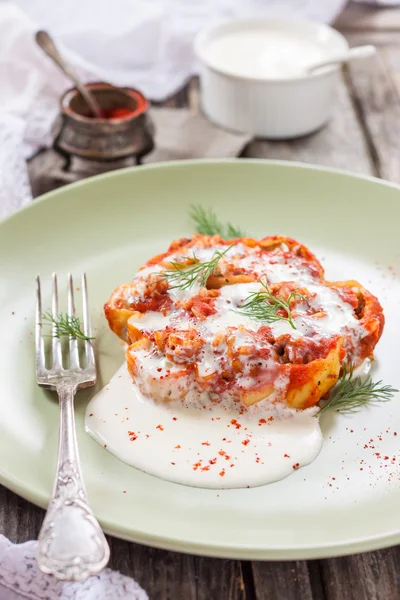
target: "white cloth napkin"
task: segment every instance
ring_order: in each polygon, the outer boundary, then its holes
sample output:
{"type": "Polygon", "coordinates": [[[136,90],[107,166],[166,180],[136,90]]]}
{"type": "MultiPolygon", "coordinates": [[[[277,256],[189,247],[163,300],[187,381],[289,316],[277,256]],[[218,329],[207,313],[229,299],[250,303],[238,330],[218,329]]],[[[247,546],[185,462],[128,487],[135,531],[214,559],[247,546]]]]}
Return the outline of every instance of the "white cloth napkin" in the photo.
{"type": "Polygon", "coordinates": [[[51,576],[45,575],[38,569],[35,557],[37,542],[28,542],[18,545],[11,544],[4,536],[0,535],[0,600],[137,600],[148,600],[148,596],[135,581],[116,572],[108,569],[82,583],[61,582],[51,576]]]}

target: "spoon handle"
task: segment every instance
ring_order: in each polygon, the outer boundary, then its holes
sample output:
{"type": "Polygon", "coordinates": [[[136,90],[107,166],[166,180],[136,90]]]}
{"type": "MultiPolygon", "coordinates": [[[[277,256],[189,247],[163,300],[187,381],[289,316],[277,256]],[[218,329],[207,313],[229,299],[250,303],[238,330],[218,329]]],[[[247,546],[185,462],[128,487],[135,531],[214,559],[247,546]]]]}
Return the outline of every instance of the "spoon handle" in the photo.
{"type": "Polygon", "coordinates": [[[344,64],[354,59],[363,58],[373,56],[376,52],[376,47],[372,45],[362,45],[350,49],[344,53],[330,58],[313,65],[308,69],[309,72],[313,72],[322,68],[336,64],[344,64]]]}
{"type": "Polygon", "coordinates": [[[90,108],[95,117],[102,118],[102,112],[99,105],[87,88],[80,79],[75,72],[74,73],[60,54],[51,37],[46,31],[38,31],[36,34],[36,42],[42,49],[57,65],[64,73],[67,77],[73,81],[81,94],[90,108]]]}

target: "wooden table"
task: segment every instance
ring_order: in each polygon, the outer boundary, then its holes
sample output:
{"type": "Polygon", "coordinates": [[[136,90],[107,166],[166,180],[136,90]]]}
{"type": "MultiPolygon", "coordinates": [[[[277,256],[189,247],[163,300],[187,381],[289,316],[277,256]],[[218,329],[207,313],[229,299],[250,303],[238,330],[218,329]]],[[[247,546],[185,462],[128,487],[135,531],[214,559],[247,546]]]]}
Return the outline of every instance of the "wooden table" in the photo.
{"type": "MultiPolygon", "coordinates": [[[[282,562],[253,562],[204,558],[148,548],[109,537],[111,553],[111,567],[135,578],[147,591],[151,599],[160,600],[348,600],[392,600],[400,598],[400,547],[348,557],[322,560],[282,562]]],[[[358,173],[370,174],[400,183],[400,9],[384,9],[378,12],[372,8],[363,9],[355,5],[350,7],[336,24],[353,45],[364,43],[375,43],[380,51],[375,59],[355,63],[344,73],[339,89],[339,99],[334,118],[327,127],[314,135],[290,142],[277,142],[255,141],[249,144],[243,153],[243,157],[260,157],[301,161],[346,169],[358,173]]],[[[43,511],[0,486],[0,530],[15,543],[36,538],[44,515],[43,511]]],[[[59,166],[59,160],[51,150],[37,155],[29,164],[33,192],[37,195],[59,184],[50,174],[59,166]]],[[[197,82],[195,80],[165,104],[177,107],[188,105],[197,110],[197,82]]]]}

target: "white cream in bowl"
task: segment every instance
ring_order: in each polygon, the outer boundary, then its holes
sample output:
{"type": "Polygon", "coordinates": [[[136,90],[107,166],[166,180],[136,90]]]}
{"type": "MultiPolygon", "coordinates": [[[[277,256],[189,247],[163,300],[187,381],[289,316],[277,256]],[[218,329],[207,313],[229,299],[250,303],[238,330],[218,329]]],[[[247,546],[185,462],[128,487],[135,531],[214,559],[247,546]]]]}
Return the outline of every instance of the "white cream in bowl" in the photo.
{"type": "Polygon", "coordinates": [[[335,102],[335,90],[340,69],[337,64],[309,75],[306,69],[319,62],[348,52],[348,43],[341,34],[328,26],[307,21],[284,19],[247,19],[232,21],[209,28],[199,33],[195,41],[195,51],[200,63],[201,100],[203,111],[210,120],[226,128],[272,139],[285,139],[300,136],[316,130],[326,123],[332,115],[335,102]]]}
{"type": "Polygon", "coordinates": [[[212,40],[206,49],[206,55],[211,63],[215,68],[225,70],[233,75],[263,79],[286,79],[304,75],[309,67],[328,57],[327,51],[314,41],[285,31],[272,31],[260,29],[253,31],[244,30],[234,31],[212,40]]]}

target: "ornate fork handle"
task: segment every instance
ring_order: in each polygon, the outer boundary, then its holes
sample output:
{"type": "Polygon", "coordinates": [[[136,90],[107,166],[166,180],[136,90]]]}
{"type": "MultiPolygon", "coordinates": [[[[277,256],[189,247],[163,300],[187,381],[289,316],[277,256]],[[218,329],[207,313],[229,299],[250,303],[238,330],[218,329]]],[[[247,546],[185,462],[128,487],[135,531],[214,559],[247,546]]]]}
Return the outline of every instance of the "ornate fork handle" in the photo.
{"type": "Polygon", "coordinates": [[[85,488],[80,469],[75,427],[74,406],[75,386],[62,383],[57,389],[60,403],[60,420],[59,449],[56,479],[52,497],[39,535],[38,552],[38,562],[42,571],[56,576],[60,579],[78,581],[82,580],[100,571],[109,560],[109,547],[100,526],[88,504],[85,488]]]}

